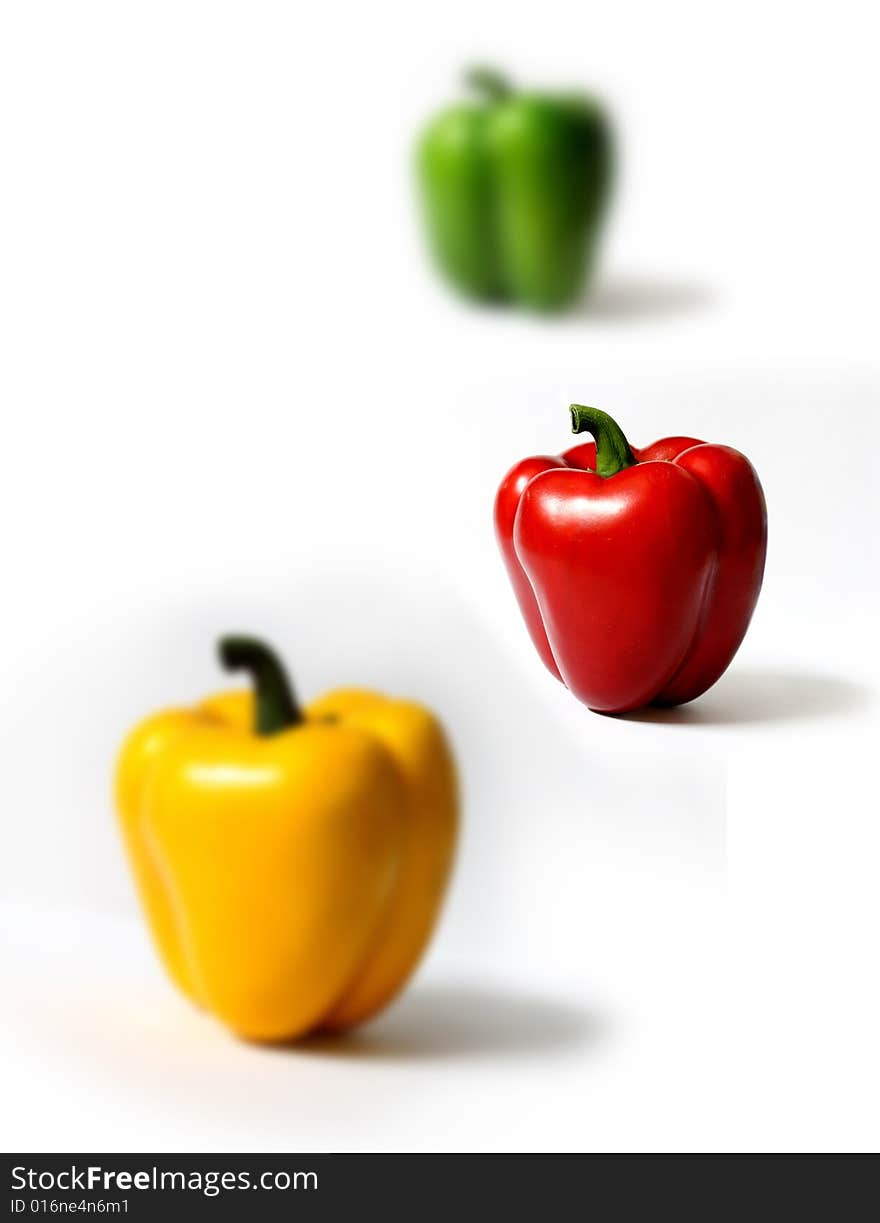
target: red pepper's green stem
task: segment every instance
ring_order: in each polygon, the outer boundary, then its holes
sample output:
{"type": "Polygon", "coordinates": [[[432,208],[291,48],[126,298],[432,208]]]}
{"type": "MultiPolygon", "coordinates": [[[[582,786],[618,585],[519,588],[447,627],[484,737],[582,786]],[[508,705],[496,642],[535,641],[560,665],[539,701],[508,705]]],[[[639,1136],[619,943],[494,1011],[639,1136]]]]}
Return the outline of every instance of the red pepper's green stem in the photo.
{"type": "Polygon", "coordinates": [[[255,703],[255,734],[262,736],[270,736],[300,724],[304,719],[281,661],[270,647],[256,639],[244,636],[226,636],[219,641],[218,650],[222,665],[228,670],[247,670],[253,679],[255,703]]]}
{"type": "Polygon", "coordinates": [[[488,101],[497,102],[509,97],[513,91],[512,85],[507,78],[492,68],[481,65],[476,65],[465,71],[464,80],[466,86],[482,94],[488,101]]]}
{"type": "Polygon", "coordinates": [[[572,430],[576,435],[588,431],[593,437],[596,444],[596,470],[599,475],[606,478],[614,475],[626,468],[635,465],[637,461],[622,430],[609,415],[598,409],[573,403],[570,407],[572,430]]]}

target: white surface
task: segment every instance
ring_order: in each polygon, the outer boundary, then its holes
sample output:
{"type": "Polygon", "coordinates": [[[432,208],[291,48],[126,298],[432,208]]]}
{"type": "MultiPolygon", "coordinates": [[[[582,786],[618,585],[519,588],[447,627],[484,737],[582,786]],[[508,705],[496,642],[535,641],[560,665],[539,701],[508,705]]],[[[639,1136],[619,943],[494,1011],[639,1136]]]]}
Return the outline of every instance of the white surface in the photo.
{"type": "Polygon", "coordinates": [[[5,936],[2,1145],[16,1149],[870,1149],[877,1146],[877,686],[877,415],[878,164],[871,154],[878,97],[869,6],[741,5],[725,19],[701,4],[545,5],[533,24],[501,5],[379,6],[305,15],[286,5],[10,5],[0,17],[0,220],[5,586],[0,625],[18,647],[4,656],[0,703],[6,819],[0,874],[5,936]],[[267,632],[286,653],[304,695],[351,680],[414,695],[438,707],[458,747],[467,801],[460,867],[434,952],[408,996],[383,1019],[346,1044],[270,1053],[238,1045],[176,998],[160,977],[135,914],[107,797],[113,756],[126,726],[156,705],[193,698],[218,683],[211,642],[228,627],[267,632]],[[676,431],[726,441],[752,456],[767,490],[771,531],[766,587],[744,650],[714,692],[677,714],[614,721],[588,714],[543,672],[527,641],[490,536],[491,495],[504,469],[520,455],[566,446],[566,404],[578,398],[614,412],[636,444],[676,431]],[[625,175],[604,274],[591,307],[555,323],[461,308],[424,271],[408,190],[405,149],[419,118],[447,96],[457,63],[478,52],[531,79],[593,82],[609,94],[624,133],[625,175]]]}

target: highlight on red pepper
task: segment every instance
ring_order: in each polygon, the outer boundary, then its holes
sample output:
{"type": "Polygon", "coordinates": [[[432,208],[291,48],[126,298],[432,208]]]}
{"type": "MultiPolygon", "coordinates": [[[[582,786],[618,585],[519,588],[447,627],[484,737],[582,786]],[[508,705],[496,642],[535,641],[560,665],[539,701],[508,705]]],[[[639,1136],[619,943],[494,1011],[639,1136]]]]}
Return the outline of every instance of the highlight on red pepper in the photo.
{"type": "Polygon", "coordinates": [[[691,701],[709,689],[727,669],[746,633],[761,588],[766,552],[767,520],[765,498],[756,473],[746,457],[730,447],[679,436],[664,438],[640,449],[632,448],[615,420],[597,408],[570,405],[572,431],[594,437],[556,456],[529,457],[516,464],[502,480],[495,502],[495,528],[502,554],[532,641],[548,669],[594,712],[623,713],[649,704],[676,705],[691,701]]]}

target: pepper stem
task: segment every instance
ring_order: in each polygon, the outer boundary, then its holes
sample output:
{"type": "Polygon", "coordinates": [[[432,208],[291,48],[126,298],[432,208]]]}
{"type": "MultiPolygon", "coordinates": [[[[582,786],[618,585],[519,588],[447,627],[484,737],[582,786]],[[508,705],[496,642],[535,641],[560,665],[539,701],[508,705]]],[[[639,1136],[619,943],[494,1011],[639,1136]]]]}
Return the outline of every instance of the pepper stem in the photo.
{"type": "Polygon", "coordinates": [[[488,101],[497,102],[511,95],[513,91],[510,81],[502,74],[490,67],[483,65],[475,65],[466,70],[464,74],[464,81],[466,86],[482,94],[488,101]]]}
{"type": "Polygon", "coordinates": [[[572,404],[569,409],[571,414],[572,430],[576,435],[588,431],[594,438],[596,445],[596,472],[604,478],[612,476],[626,468],[635,465],[637,461],[622,430],[608,414],[596,408],[576,404],[572,404]]]}
{"type": "Polygon", "coordinates": [[[270,736],[302,723],[304,719],[281,661],[269,646],[254,638],[232,635],[221,638],[218,644],[218,651],[221,663],[227,671],[244,670],[249,671],[254,684],[255,718],[254,730],[257,735],[270,736]]]}

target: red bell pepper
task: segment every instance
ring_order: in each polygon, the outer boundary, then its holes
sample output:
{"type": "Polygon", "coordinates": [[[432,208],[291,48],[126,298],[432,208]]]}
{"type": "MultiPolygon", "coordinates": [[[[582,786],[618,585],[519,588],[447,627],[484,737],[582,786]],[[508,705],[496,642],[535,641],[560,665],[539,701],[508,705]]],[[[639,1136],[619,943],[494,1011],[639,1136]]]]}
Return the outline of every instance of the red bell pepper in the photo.
{"type": "Polygon", "coordinates": [[[725,672],[745,634],[761,588],[766,550],[766,505],[758,478],[748,459],[733,449],[687,437],[665,438],[637,451],[631,448],[616,422],[598,409],[571,405],[573,433],[589,432],[595,439],[556,456],[529,457],[513,467],[502,482],[495,503],[496,532],[512,584],[533,641],[547,667],[584,703],[599,712],[622,713],[649,704],[676,705],[699,697],[725,672]]]}

